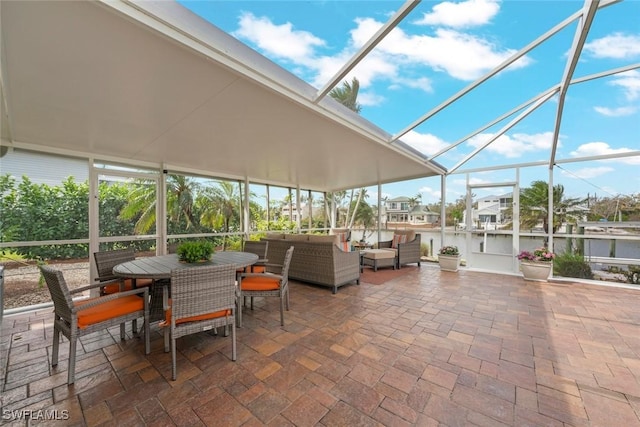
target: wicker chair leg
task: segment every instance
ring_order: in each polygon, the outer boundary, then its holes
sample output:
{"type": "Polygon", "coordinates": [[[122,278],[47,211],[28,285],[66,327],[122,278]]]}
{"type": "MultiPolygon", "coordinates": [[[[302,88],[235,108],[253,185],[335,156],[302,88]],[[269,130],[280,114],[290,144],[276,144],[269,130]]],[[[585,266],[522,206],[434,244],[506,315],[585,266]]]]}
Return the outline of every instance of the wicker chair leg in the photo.
{"type": "Polygon", "coordinates": [[[52,366],[57,366],[58,364],[59,349],[60,341],[60,331],[57,325],[54,325],[53,343],[52,354],[52,366]]]}
{"type": "MultiPolygon", "coordinates": [[[[231,324],[232,346],[232,361],[236,361],[237,356],[236,339],[236,329],[235,322],[231,324]]],[[[226,330],[227,326],[225,326],[226,330]]]]}
{"type": "Polygon", "coordinates": [[[170,325],[169,327],[168,325],[164,327],[164,352],[166,353],[170,351],[170,347],[169,336],[170,330],[169,332],[170,325]]]}
{"type": "Polygon", "coordinates": [[[242,308],[244,300],[244,298],[242,295],[241,290],[236,302],[237,310],[237,321],[238,327],[242,327],[242,308]]]}
{"type": "Polygon", "coordinates": [[[120,339],[124,341],[126,337],[125,330],[125,324],[123,323],[121,324],[120,325],[120,339]]]}
{"type": "Polygon", "coordinates": [[[284,303],[285,305],[284,295],[281,295],[280,300],[280,310],[281,326],[284,326],[284,303]]]}
{"type": "Polygon", "coordinates": [[[75,379],[75,367],[76,357],[77,337],[73,333],[69,341],[70,341],[69,353],[68,374],[68,385],[74,384],[75,379]]]}
{"type": "Polygon", "coordinates": [[[144,327],[145,345],[145,354],[150,354],[150,327],[148,319],[145,319],[143,327],[144,327]]]}
{"type": "Polygon", "coordinates": [[[177,377],[177,372],[176,351],[176,339],[172,337],[171,340],[171,344],[172,364],[172,380],[176,381],[177,377]]]}

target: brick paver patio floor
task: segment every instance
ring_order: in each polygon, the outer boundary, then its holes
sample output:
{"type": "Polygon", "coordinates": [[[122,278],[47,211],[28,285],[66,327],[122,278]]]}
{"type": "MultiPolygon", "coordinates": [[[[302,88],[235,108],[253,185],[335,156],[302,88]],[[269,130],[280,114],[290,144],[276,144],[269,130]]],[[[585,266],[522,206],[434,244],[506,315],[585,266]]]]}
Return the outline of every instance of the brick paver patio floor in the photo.
{"type": "Polygon", "coordinates": [[[58,425],[301,426],[471,426],[640,426],[640,291],[586,284],[526,282],[520,277],[465,271],[450,273],[425,264],[420,268],[407,268],[405,274],[378,285],[365,282],[340,288],[335,296],[327,288],[291,283],[291,310],[285,314],[286,327],[280,327],[277,299],[256,299],[255,310],[245,310],[243,329],[238,329],[238,360],[231,362],[231,338],[204,333],[178,340],[178,381],[171,381],[170,353],[165,353],[158,327],[153,328],[152,353],[145,357],[141,340],[135,336],[120,342],[118,328],[85,337],[79,346],[75,386],[66,387],[68,342],[61,344],[61,362],[57,368],[51,368],[52,309],[5,317],[0,341],[2,401],[2,424],[23,426],[26,422],[10,420],[30,409],[32,417],[68,414],[68,419],[58,425]]]}

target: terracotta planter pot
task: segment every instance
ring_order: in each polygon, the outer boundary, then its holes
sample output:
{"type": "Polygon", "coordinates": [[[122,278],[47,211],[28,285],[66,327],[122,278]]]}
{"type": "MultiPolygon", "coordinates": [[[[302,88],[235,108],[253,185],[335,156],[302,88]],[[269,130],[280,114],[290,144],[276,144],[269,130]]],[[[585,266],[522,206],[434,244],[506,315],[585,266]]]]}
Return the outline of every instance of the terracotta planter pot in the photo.
{"type": "Polygon", "coordinates": [[[444,271],[448,271],[457,272],[459,268],[460,263],[461,255],[439,255],[438,258],[440,269],[444,271]]]}
{"type": "Polygon", "coordinates": [[[552,271],[553,263],[551,262],[541,262],[521,261],[520,267],[523,274],[524,280],[539,281],[547,281],[552,271]]]}

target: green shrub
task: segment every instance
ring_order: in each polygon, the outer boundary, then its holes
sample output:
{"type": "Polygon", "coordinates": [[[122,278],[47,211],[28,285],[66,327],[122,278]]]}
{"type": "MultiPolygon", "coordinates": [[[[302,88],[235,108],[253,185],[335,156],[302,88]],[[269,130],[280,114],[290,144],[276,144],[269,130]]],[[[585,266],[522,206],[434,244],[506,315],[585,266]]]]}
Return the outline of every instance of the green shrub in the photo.
{"type": "Polygon", "coordinates": [[[593,274],[591,269],[589,263],[585,261],[582,255],[565,252],[565,253],[557,255],[554,260],[554,274],[559,276],[566,277],[593,279],[593,274]]]}
{"type": "Polygon", "coordinates": [[[179,245],[176,252],[180,260],[189,263],[194,263],[200,261],[205,261],[210,259],[214,249],[213,243],[206,241],[188,241],[190,242],[185,242],[179,245]]]}

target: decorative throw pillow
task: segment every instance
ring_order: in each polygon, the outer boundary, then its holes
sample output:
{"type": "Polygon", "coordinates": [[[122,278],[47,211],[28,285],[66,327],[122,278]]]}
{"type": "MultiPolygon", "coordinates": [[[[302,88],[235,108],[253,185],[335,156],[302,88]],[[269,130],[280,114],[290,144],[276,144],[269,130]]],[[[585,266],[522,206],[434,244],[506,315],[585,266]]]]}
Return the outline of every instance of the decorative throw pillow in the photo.
{"type": "Polygon", "coordinates": [[[407,236],[405,235],[394,234],[391,247],[394,248],[398,248],[398,244],[402,243],[406,243],[407,239],[407,236]]]}
{"type": "Polygon", "coordinates": [[[338,248],[342,251],[345,252],[349,252],[351,251],[351,247],[350,242],[344,241],[342,242],[337,243],[338,248]]]}

